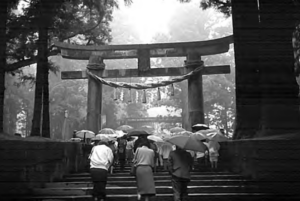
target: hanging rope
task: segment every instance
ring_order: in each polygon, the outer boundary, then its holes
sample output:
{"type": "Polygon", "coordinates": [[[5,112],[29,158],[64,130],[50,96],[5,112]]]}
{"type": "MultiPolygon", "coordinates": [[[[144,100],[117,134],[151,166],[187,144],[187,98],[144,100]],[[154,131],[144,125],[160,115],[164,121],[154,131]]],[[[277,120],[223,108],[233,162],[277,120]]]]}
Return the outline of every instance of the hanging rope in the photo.
{"type": "Polygon", "coordinates": [[[183,80],[187,79],[191,76],[196,74],[202,70],[204,66],[202,62],[201,66],[198,67],[189,73],[180,77],[174,78],[170,80],[164,81],[157,83],[142,84],[140,83],[129,83],[131,84],[124,82],[116,82],[108,81],[94,74],[87,69],[87,74],[102,84],[107,85],[111,87],[122,88],[135,89],[140,90],[144,89],[155,88],[169,85],[174,83],[183,81],[183,80]]]}

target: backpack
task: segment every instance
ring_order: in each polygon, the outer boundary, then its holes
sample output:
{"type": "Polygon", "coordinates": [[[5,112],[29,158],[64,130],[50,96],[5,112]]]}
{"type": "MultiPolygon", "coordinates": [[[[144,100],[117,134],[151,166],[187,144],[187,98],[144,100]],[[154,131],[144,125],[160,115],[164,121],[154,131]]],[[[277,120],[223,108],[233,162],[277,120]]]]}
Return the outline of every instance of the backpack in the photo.
{"type": "Polygon", "coordinates": [[[124,139],[120,139],[119,143],[118,144],[118,152],[120,153],[124,153],[126,149],[127,141],[124,139]]]}

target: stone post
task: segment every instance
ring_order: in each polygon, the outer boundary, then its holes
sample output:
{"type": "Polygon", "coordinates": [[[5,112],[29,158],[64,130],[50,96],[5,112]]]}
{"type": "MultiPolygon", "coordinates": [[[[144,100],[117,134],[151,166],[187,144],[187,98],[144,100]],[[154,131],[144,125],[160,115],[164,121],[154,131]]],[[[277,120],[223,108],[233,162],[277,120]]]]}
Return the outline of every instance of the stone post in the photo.
{"type": "MultiPolygon", "coordinates": [[[[188,117],[190,125],[190,130],[193,125],[200,123],[205,123],[204,115],[203,96],[202,75],[201,73],[197,73],[196,75],[191,76],[188,80],[188,108],[189,112],[188,117]]],[[[193,53],[189,53],[187,58],[186,65],[191,65],[195,62],[197,61],[201,61],[201,55],[195,52],[191,52],[193,53]]]]}
{"type": "MultiPolygon", "coordinates": [[[[102,104],[102,84],[97,82],[94,78],[90,77],[88,77],[88,88],[87,109],[87,125],[86,129],[95,132],[96,135],[101,128],[101,124],[102,104]]],[[[105,68],[105,64],[103,63],[103,59],[99,56],[95,55],[91,55],[87,67],[89,71],[95,74],[100,77],[102,76],[103,71],[105,68]]]]}

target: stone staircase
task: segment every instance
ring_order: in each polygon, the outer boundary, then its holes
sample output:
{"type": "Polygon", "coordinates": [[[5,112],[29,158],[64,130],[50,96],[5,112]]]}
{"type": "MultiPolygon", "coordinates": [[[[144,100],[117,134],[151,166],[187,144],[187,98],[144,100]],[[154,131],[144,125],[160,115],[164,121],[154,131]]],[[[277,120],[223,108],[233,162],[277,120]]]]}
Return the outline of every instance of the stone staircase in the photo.
{"type": "MultiPolygon", "coordinates": [[[[276,196],[266,193],[265,194],[258,183],[253,181],[248,180],[239,175],[223,172],[214,172],[208,171],[204,172],[194,171],[192,173],[191,181],[188,188],[189,192],[189,200],[213,201],[218,200],[250,200],[257,200],[261,201],[270,200],[292,200],[286,196],[276,196]]],[[[80,173],[65,175],[62,181],[58,181],[45,184],[43,188],[36,188],[32,190],[32,195],[15,197],[16,198],[6,198],[4,197],[0,200],[41,200],[45,201],[64,200],[92,200],[91,194],[93,187],[89,173],[85,172],[86,173],[80,173]]],[[[115,201],[119,200],[124,201],[133,201],[137,200],[136,191],[136,182],[134,177],[129,175],[130,166],[126,166],[124,171],[120,171],[120,167],[115,167],[114,173],[109,175],[107,186],[107,201],[115,201]]],[[[157,195],[150,200],[163,201],[173,201],[173,194],[170,176],[167,172],[160,170],[154,175],[157,195]]]]}

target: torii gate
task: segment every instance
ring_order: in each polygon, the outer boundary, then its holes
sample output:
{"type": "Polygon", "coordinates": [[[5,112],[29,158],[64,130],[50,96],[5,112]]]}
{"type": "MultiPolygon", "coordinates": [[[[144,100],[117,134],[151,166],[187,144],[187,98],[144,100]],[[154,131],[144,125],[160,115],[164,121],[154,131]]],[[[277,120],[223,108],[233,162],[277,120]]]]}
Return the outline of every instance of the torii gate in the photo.
{"type": "MultiPolygon", "coordinates": [[[[182,76],[196,69],[200,65],[189,65],[201,60],[201,56],[218,54],[228,52],[230,43],[233,43],[233,35],[222,38],[213,40],[189,42],[169,43],[145,44],[121,45],[86,46],[69,44],[60,42],[55,42],[55,46],[61,50],[61,54],[63,58],[82,60],[89,60],[88,67],[90,72],[102,78],[147,77],[170,76],[182,76]],[[185,67],[150,68],[150,58],[154,57],[186,57],[187,59],[185,67]],[[123,69],[105,70],[105,65],[102,60],[109,59],[128,59],[131,58],[138,58],[138,69],[123,69]]],[[[202,75],[221,74],[230,73],[230,65],[222,65],[218,66],[205,66],[201,72],[188,78],[188,109],[189,113],[188,118],[189,125],[185,125],[185,129],[191,130],[191,125],[199,123],[204,123],[204,117],[202,79],[202,75]]],[[[61,79],[88,79],[87,120],[87,129],[97,133],[101,128],[102,98],[102,84],[98,83],[95,79],[87,75],[87,71],[66,71],[61,73],[61,79]]]]}

